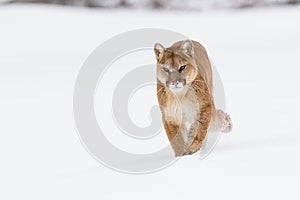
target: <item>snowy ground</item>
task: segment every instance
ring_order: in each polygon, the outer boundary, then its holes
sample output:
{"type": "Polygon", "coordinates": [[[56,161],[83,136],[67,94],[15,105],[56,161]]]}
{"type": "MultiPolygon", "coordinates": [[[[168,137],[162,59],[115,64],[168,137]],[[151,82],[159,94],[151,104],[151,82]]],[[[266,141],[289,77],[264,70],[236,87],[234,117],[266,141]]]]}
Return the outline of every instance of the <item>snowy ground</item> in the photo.
{"type": "Polygon", "coordinates": [[[1,163],[0,179],[0,199],[168,199],[275,199],[299,199],[300,160],[299,158],[300,144],[299,114],[300,110],[299,80],[300,54],[300,7],[288,7],[237,11],[194,13],[103,11],[34,6],[0,6],[0,106],[1,134],[0,145],[1,163]],[[133,175],[121,174],[103,167],[92,158],[81,145],[75,131],[72,112],[72,93],[75,80],[82,63],[95,47],[112,36],[128,30],[147,27],[164,28],[176,31],[202,42],[208,49],[214,60],[222,77],[227,97],[227,110],[232,116],[235,125],[232,134],[223,136],[212,154],[204,160],[199,160],[195,157],[185,157],[163,171],[146,175],[133,175]]]}

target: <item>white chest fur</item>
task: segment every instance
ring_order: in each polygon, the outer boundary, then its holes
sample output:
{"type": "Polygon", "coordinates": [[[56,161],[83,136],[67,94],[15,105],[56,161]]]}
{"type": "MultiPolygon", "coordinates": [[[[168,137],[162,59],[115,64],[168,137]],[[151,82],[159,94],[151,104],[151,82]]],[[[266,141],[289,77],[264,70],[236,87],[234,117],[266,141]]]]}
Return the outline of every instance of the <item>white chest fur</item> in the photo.
{"type": "Polygon", "coordinates": [[[183,100],[181,103],[182,112],[182,116],[183,122],[187,130],[188,131],[189,131],[192,125],[195,121],[199,111],[196,103],[188,100],[183,100]]]}
{"type": "Polygon", "coordinates": [[[185,141],[187,141],[190,133],[191,133],[190,130],[196,119],[199,114],[199,107],[196,101],[195,100],[194,102],[192,98],[183,98],[168,102],[168,104],[165,108],[163,112],[166,119],[174,122],[180,126],[181,133],[184,138],[185,141]]]}

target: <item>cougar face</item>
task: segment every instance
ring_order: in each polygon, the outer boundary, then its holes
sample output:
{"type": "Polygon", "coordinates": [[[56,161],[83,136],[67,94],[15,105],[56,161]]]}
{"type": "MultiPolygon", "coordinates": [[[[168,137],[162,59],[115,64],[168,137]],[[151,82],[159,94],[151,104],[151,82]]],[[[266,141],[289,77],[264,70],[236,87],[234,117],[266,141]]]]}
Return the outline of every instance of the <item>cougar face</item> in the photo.
{"type": "Polygon", "coordinates": [[[156,69],[158,81],[166,87],[170,89],[173,93],[177,94],[183,92],[194,79],[197,75],[197,68],[193,66],[191,62],[193,59],[193,52],[192,45],[188,44],[184,45],[180,48],[173,49],[171,48],[165,48],[160,44],[156,44],[154,48],[156,54],[157,62],[157,69],[156,69]]]}

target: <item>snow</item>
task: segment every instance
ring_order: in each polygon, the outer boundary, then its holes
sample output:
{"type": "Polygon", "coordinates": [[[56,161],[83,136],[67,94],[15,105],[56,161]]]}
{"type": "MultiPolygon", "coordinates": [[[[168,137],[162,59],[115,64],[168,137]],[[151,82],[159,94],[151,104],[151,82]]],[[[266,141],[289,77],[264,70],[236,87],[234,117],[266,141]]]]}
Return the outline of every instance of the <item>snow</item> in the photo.
{"type": "Polygon", "coordinates": [[[54,6],[10,5],[0,7],[0,114],[1,126],[0,155],[1,159],[0,172],[1,199],[142,199],[201,199],[299,199],[300,162],[299,158],[300,142],[299,129],[300,97],[298,87],[300,83],[299,74],[300,30],[299,25],[300,7],[262,8],[241,11],[203,12],[205,13],[185,12],[126,11],[122,10],[112,11],[64,8],[54,6]],[[179,32],[203,43],[208,49],[222,77],[227,99],[227,110],[231,115],[234,127],[233,132],[222,137],[215,150],[203,161],[194,156],[184,157],[170,167],[156,173],[136,176],[118,173],[99,164],[89,155],[81,145],[75,130],[72,111],[72,96],[75,79],[82,64],[87,57],[99,44],[113,36],[122,32],[145,27],[165,28],[179,32]]]}
{"type": "Polygon", "coordinates": [[[106,8],[121,8],[138,9],[157,9],[184,10],[209,10],[213,9],[236,8],[241,8],[252,7],[280,5],[293,4],[299,4],[300,0],[183,0],[185,1],[179,0],[0,0],[0,3],[19,2],[23,3],[26,2],[34,2],[47,3],[68,5],[75,6],[84,6],[106,8]]]}

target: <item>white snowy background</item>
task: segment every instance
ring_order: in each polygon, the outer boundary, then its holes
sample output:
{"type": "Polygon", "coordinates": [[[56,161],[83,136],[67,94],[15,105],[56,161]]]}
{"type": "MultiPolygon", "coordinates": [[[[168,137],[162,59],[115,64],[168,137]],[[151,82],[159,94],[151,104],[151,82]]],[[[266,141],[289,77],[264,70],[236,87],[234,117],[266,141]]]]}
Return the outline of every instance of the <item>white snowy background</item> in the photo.
{"type": "Polygon", "coordinates": [[[293,5],[300,3],[300,0],[0,0],[0,2],[15,3],[37,3],[58,4],[62,5],[83,6],[89,7],[112,8],[122,8],[145,9],[166,9],[175,10],[173,9],[182,10],[202,10],[224,8],[240,8],[261,6],[282,5],[288,4],[293,5]]]}
{"type": "Polygon", "coordinates": [[[233,200],[262,199],[299,199],[300,161],[300,117],[299,75],[300,71],[300,6],[288,6],[234,10],[225,10],[198,12],[184,12],[132,10],[103,10],[40,5],[10,4],[0,7],[0,156],[0,199],[144,199],[229,199],[233,200]],[[118,173],[102,166],[91,157],[82,146],[76,133],[72,110],[72,96],[75,80],[81,66],[89,54],[100,44],[114,35],[134,29],[148,27],[170,29],[188,36],[203,43],[208,49],[221,75],[226,92],[227,110],[231,115],[234,123],[232,134],[224,135],[211,155],[202,161],[192,156],[183,158],[170,167],[156,173],[144,175],[131,175],[118,173]]]}

